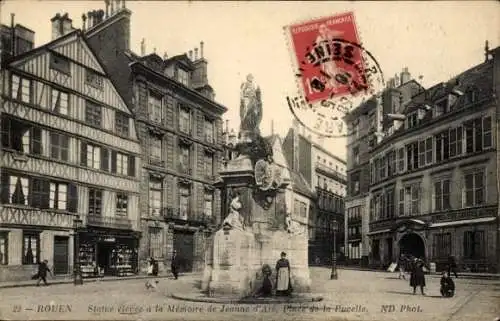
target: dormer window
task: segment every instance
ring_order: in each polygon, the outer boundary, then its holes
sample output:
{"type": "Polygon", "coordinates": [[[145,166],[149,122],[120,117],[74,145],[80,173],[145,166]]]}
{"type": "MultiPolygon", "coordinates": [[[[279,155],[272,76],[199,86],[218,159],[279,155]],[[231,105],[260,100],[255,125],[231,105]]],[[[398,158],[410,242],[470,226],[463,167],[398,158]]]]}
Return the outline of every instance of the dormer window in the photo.
{"type": "Polygon", "coordinates": [[[472,104],[476,102],[477,98],[477,92],[473,89],[469,89],[465,94],[465,102],[468,106],[468,104],[472,104]]]}
{"type": "Polygon", "coordinates": [[[448,111],[449,104],[448,103],[448,98],[445,98],[441,100],[437,102],[436,102],[434,110],[434,117],[438,117],[445,113],[449,112],[448,111]]]}
{"type": "Polygon", "coordinates": [[[406,120],[406,128],[409,129],[417,126],[418,124],[418,114],[417,112],[413,112],[413,113],[408,114],[406,120]]]}
{"type": "Polygon", "coordinates": [[[186,86],[189,86],[190,80],[190,73],[187,71],[181,68],[178,68],[177,71],[177,79],[178,81],[186,86]]]}
{"type": "Polygon", "coordinates": [[[71,75],[70,62],[67,58],[57,54],[53,53],[51,53],[50,58],[50,68],[52,69],[68,75],[71,75]]]}

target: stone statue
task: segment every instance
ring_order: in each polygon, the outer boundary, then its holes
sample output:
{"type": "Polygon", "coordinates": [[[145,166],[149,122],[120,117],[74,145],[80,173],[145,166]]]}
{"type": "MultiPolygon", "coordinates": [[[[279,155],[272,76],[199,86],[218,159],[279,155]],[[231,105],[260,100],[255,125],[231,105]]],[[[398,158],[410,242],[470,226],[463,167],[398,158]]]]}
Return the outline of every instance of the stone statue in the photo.
{"type": "Polygon", "coordinates": [[[223,228],[225,227],[231,229],[235,229],[244,230],[244,227],[242,218],[239,212],[239,211],[242,207],[239,197],[238,193],[232,200],[230,206],[230,212],[223,222],[222,224],[223,228]]]}
{"type": "Polygon", "coordinates": [[[249,74],[246,82],[242,83],[241,87],[240,98],[240,133],[245,136],[245,132],[249,132],[254,134],[259,133],[259,129],[260,123],[262,119],[262,108],[261,95],[260,88],[256,86],[253,80],[253,76],[249,74]]]}

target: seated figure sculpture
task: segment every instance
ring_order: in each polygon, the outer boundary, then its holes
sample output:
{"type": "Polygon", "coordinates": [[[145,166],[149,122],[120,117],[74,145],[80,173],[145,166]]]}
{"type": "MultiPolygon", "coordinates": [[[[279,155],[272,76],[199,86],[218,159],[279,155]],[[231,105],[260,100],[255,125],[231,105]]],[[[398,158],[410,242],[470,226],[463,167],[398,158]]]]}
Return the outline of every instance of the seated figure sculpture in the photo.
{"type": "Polygon", "coordinates": [[[239,212],[239,211],[242,207],[242,205],[239,199],[239,194],[237,194],[232,200],[230,206],[230,212],[223,222],[222,224],[223,228],[226,227],[226,228],[244,230],[244,227],[242,218],[239,212]]]}

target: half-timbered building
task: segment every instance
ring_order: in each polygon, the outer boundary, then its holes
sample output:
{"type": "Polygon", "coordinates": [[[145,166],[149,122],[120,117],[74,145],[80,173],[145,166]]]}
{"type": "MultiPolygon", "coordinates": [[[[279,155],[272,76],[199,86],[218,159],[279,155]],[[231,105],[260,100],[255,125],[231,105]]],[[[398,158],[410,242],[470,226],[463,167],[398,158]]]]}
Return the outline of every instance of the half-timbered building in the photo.
{"type": "Polygon", "coordinates": [[[33,39],[34,34],[25,28],[19,32],[2,32],[4,51],[1,75],[2,82],[1,109],[1,152],[0,175],[1,179],[0,208],[0,280],[26,280],[34,272],[39,261],[48,260],[56,275],[71,274],[75,250],[79,257],[84,278],[99,274],[129,274],[137,271],[137,252],[140,234],[138,220],[140,149],[131,112],[109,79],[103,66],[88,45],[80,30],[74,30],[67,15],[57,15],[52,19],[53,41],[33,50],[19,50],[18,44],[33,39]],[[79,232],[80,246],[74,247],[74,234],[79,232]],[[83,221],[81,227],[77,226],[78,219],[83,221]]]}
{"type": "Polygon", "coordinates": [[[130,21],[131,11],[125,8],[125,1],[119,1],[117,6],[108,6],[99,14],[91,13],[87,20],[85,35],[93,49],[97,51],[121,93],[134,109],[138,135],[144,152],[143,159],[140,211],[142,238],[139,254],[144,271],[151,256],[159,262],[159,273],[168,273],[173,249],[177,251],[181,271],[200,271],[203,267],[209,226],[221,221],[221,191],[214,187],[222,156],[222,115],[227,109],[214,101],[214,92],[207,79],[207,61],[203,54],[203,43],[193,52],[170,57],[161,57],[155,53],[147,54],[143,42],[140,55],[130,51],[130,21]]]}

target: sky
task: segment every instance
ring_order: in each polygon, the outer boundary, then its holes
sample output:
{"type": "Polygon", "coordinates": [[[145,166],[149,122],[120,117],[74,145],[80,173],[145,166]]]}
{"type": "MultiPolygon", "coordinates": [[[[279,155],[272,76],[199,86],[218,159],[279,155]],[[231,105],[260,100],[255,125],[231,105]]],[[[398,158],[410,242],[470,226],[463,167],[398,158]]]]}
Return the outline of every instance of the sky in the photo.
{"type": "MultiPolygon", "coordinates": [[[[265,135],[271,134],[271,126],[276,134],[285,135],[293,122],[285,97],[298,95],[289,50],[282,27],[301,21],[352,11],[363,46],[370,51],[380,65],[386,80],[407,67],[414,78],[419,79],[424,88],[447,80],[484,60],[484,43],[488,39],[491,48],[499,46],[500,6],[497,1],[381,2],[270,2],[127,1],[126,6],[132,11],[131,22],[131,50],[140,54],[140,41],[145,38],[146,54],[155,51],[162,57],[165,51],[170,56],[181,54],[200,46],[200,41],[204,42],[204,56],[209,62],[208,79],[216,93],[215,100],[229,108],[224,118],[230,120],[230,126],[237,130],[239,125],[239,104],[240,86],[248,73],[254,74],[255,82],[261,87],[264,114],[260,130],[265,135]]],[[[45,1],[2,0],[0,19],[3,24],[10,24],[10,14],[15,12],[15,21],[35,31],[35,45],[39,46],[51,41],[51,18],[57,13],[68,12],[75,28],[82,28],[82,13],[105,8],[104,1],[45,1]]],[[[324,141],[324,147],[339,157],[346,158],[346,138],[333,138],[324,141]]]]}

